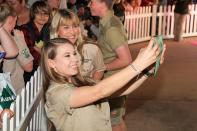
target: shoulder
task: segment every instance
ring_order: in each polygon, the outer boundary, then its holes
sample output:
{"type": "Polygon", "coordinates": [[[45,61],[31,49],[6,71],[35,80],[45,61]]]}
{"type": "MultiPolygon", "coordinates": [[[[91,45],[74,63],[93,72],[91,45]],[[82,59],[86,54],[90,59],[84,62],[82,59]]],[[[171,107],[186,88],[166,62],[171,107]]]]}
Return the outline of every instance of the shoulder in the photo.
{"type": "Polygon", "coordinates": [[[98,50],[99,50],[99,48],[96,44],[90,43],[86,43],[88,44],[84,44],[83,49],[88,50],[95,50],[93,51],[98,50]]]}
{"type": "Polygon", "coordinates": [[[52,83],[49,87],[49,89],[47,91],[48,94],[52,94],[57,96],[61,96],[61,94],[65,94],[70,90],[74,89],[74,86],[70,84],[62,84],[52,83]]]}
{"type": "Polygon", "coordinates": [[[71,95],[73,90],[75,89],[73,88],[74,86],[69,85],[71,84],[54,84],[54,83],[50,85],[49,88],[46,93],[46,97],[48,101],[51,101],[55,103],[58,102],[63,102],[63,103],[69,99],[70,95],[71,95]]]}
{"type": "Polygon", "coordinates": [[[120,21],[118,17],[113,15],[114,16],[110,17],[109,24],[110,27],[118,27],[122,26],[122,22],[120,21]]]}

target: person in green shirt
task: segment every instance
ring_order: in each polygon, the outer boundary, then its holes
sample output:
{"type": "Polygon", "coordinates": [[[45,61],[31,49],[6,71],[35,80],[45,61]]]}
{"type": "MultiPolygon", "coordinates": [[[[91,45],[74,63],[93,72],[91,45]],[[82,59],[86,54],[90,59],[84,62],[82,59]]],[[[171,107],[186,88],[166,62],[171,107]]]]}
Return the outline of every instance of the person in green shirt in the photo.
{"type": "MultiPolygon", "coordinates": [[[[132,60],[130,52],[128,45],[128,42],[126,32],[122,23],[119,18],[115,16],[113,10],[112,10],[115,0],[91,0],[89,3],[90,10],[92,15],[100,17],[99,26],[99,31],[98,44],[100,47],[103,54],[104,60],[106,67],[107,70],[105,74],[104,73],[104,78],[106,78],[117,72],[121,69],[127,66],[132,60]]],[[[109,100],[110,107],[111,113],[111,119],[113,131],[124,131],[126,130],[126,126],[123,117],[125,114],[125,108],[126,96],[123,96],[115,98],[109,100]]]]}

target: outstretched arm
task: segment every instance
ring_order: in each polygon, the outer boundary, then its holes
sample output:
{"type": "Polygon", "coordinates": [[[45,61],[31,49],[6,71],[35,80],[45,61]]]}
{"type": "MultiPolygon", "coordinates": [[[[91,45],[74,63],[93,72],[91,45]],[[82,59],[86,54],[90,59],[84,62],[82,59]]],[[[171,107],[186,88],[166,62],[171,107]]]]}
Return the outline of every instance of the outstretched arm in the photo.
{"type": "Polygon", "coordinates": [[[132,64],[135,68],[134,68],[131,66],[130,65],[123,69],[119,72],[99,82],[99,83],[92,87],[88,87],[76,88],[71,95],[69,102],[71,107],[79,107],[87,105],[96,101],[103,98],[108,97],[114,93],[115,92],[119,90],[142,71],[143,70],[156,61],[156,59],[159,54],[159,49],[157,45],[156,44],[153,48],[153,42],[150,42],[148,46],[138,54],[138,56],[132,64]]]}
{"type": "MultiPolygon", "coordinates": [[[[130,81],[132,83],[128,83],[125,88],[123,88],[119,91],[113,94],[113,96],[116,96],[114,97],[118,96],[127,95],[131,93],[139,87],[147,80],[149,76],[146,75],[148,74],[143,74],[142,72],[142,76],[134,82],[130,81]],[[129,89],[128,87],[129,85],[129,89]]],[[[163,64],[164,60],[164,54],[166,49],[166,45],[164,45],[163,51],[161,56],[160,63],[161,64],[163,64]]],[[[155,64],[151,65],[149,70],[148,72],[149,74],[153,74],[155,69],[154,65],[155,64]]]]}

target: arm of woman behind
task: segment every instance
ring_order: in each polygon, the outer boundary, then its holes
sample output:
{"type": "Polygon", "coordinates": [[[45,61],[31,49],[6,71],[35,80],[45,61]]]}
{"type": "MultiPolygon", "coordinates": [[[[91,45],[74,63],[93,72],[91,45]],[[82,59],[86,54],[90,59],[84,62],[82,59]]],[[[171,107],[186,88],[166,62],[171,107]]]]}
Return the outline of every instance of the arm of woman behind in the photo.
{"type": "Polygon", "coordinates": [[[0,27],[0,38],[1,44],[6,53],[6,58],[10,58],[15,57],[18,55],[18,49],[14,41],[10,35],[6,31],[3,27],[0,27]]]}
{"type": "Polygon", "coordinates": [[[93,62],[95,70],[93,73],[93,79],[97,81],[101,80],[103,78],[104,72],[106,69],[106,68],[103,57],[102,53],[100,49],[101,48],[99,48],[96,46],[97,47],[96,50],[93,60],[93,62]]]}
{"type": "Polygon", "coordinates": [[[18,47],[19,51],[19,53],[17,59],[19,63],[23,69],[23,70],[27,72],[31,72],[33,68],[33,57],[30,52],[25,41],[24,35],[22,31],[16,30],[12,31],[14,32],[14,39],[18,47]]]}

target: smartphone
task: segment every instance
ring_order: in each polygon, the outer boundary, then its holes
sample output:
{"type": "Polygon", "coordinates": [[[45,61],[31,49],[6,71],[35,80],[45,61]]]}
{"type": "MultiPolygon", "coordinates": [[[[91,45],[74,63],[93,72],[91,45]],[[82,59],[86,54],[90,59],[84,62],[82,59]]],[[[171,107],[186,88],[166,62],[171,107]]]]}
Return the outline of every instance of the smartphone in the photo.
{"type": "Polygon", "coordinates": [[[0,52],[0,59],[4,58],[6,54],[6,52],[0,52]]]}
{"type": "Polygon", "coordinates": [[[153,37],[154,39],[154,43],[153,47],[156,43],[157,44],[159,45],[160,53],[158,57],[157,58],[155,65],[154,75],[155,77],[157,73],[160,65],[160,60],[163,49],[163,38],[160,34],[159,36],[155,36],[153,37]]]}

